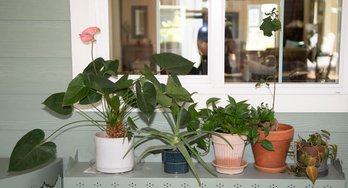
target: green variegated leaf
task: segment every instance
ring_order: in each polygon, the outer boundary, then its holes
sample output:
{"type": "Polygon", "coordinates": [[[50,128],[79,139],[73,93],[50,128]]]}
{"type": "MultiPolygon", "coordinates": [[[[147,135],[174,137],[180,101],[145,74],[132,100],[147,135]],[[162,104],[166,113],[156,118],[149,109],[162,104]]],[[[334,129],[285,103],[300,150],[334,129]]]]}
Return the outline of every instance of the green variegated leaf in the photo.
{"type": "Polygon", "coordinates": [[[17,143],[12,152],[8,169],[9,172],[16,172],[25,170],[33,168],[46,163],[50,161],[56,157],[56,145],[52,142],[44,142],[44,138],[45,136],[44,132],[40,129],[34,129],[22,137],[17,143]]]}
{"type": "Polygon", "coordinates": [[[63,92],[59,93],[56,93],[49,96],[42,104],[43,104],[49,109],[56,113],[63,115],[69,115],[73,112],[73,108],[71,105],[63,106],[63,100],[65,93],[63,92]]]}

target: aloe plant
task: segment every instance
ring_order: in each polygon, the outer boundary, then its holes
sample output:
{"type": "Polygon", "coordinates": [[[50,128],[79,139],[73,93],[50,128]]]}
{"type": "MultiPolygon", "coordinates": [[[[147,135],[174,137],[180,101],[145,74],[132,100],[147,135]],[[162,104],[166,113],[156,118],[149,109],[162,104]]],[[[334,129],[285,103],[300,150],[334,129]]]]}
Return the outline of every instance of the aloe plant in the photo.
{"type": "MultiPolygon", "coordinates": [[[[136,148],[141,145],[151,140],[160,140],[162,144],[158,145],[150,146],[143,151],[139,156],[139,160],[151,153],[155,153],[164,150],[177,150],[183,155],[198,183],[201,184],[197,170],[194,164],[193,158],[197,160],[207,171],[216,176],[216,173],[205,162],[200,155],[208,153],[207,142],[204,140],[212,133],[201,129],[199,115],[195,108],[196,105],[191,97],[193,93],[188,92],[182,85],[177,75],[182,74],[186,74],[192,69],[193,63],[186,59],[174,54],[165,53],[153,56],[150,60],[168,73],[166,84],[160,83],[148,67],[145,67],[141,77],[136,83],[136,93],[138,102],[138,106],[141,112],[146,115],[149,120],[153,116],[154,109],[163,109],[163,114],[171,131],[164,131],[155,129],[148,126],[137,130],[137,137],[140,137],[134,144],[132,148],[136,148]]],[[[134,122],[129,122],[133,124],[134,122]]]]}

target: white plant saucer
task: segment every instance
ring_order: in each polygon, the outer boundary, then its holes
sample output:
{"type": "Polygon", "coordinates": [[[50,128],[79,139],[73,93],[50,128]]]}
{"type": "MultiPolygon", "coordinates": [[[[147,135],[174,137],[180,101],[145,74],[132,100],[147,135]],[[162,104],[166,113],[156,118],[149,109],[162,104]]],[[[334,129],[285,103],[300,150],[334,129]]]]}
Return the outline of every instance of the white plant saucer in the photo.
{"type": "Polygon", "coordinates": [[[212,163],[212,165],[216,167],[216,171],[223,174],[230,174],[228,175],[238,174],[242,173],[245,167],[246,168],[248,165],[248,163],[244,160],[243,159],[240,166],[229,166],[217,165],[215,160],[213,160],[212,163]]]}

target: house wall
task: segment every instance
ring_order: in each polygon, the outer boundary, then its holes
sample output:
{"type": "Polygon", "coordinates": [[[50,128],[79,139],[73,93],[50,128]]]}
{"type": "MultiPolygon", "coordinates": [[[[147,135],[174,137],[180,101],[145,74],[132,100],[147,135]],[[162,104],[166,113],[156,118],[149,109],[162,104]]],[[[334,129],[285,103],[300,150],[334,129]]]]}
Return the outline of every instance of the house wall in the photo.
{"type": "MultiPolygon", "coordinates": [[[[70,122],[70,119],[60,119],[53,116],[43,109],[42,101],[51,93],[65,90],[68,83],[72,77],[71,62],[70,31],[69,0],[0,0],[0,113],[0,157],[9,157],[18,139],[31,129],[40,128],[49,133],[65,123],[70,122]]],[[[343,162],[344,171],[348,172],[348,113],[282,113],[277,114],[279,121],[294,125],[296,131],[295,138],[299,135],[304,136],[315,130],[326,129],[332,133],[332,143],[337,143],[339,148],[338,156],[343,162]]],[[[58,157],[63,157],[66,162],[68,157],[74,157],[77,152],[81,161],[91,161],[94,157],[94,140],[93,135],[97,131],[93,128],[79,127],[64,133],[55,139],[58,146],[58,157]]],[[[166,127],[165,122],[161,114],[156,114],[153,124],[158,127],[166,127]]],[[[250,146],[248,146],[244,157],[249,161],[254,160],[250,151],[250,146]]],[[[159,160],[158,157],[151,157],[146,160],[159,160]]],[[[212,154],[205,158],[211,160],[212,154]]]]}

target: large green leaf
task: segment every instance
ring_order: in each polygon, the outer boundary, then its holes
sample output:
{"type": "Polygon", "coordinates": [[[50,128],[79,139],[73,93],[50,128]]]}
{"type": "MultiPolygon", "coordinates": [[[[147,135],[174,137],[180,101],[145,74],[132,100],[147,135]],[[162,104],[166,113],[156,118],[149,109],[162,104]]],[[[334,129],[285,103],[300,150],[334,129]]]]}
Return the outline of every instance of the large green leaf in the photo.
{"type": "Polygon", "coordinates": [[[17,143],[11,154],[10,161],[8,169],[9,172],[14,172],[21,171],[33,168],[39,166],[48,162],[56,157],[56,145],[52,142],[44,142],[44,138],[45,136],[44,132],[40,129],[34,129],[23,136],[17,143]]]}
{"type": "Polygon", "coordinates": [[[87,95],[89,91],[89,87],[85,84],[85,79],[83,75],[84,74],[78,74],[69,84],[67,90],[64,96],[63,103],[64,106],[71,105],[72,105],[82,99],[87,95]]]}
{"type": "Polygon", "coordinates": [[[161,90],[161,84],[154,75],[151,70],[148,66],[149,65],[145,65],[144,68],[143,74],[147,80],[148,78],[148,80],[153,83],[157,90],[161,90]]]}
{"type": "Polygon", "coordinates": [[[100,70],[103,68],[105,60],[102,58],[100,57],[98,58],[93,61],[84,69],[83,74],[85,74],[92,73],[96,75],[97,74],[99,74],[100,70]]]}
{"type": "Polygon", "coordinates": [[[93,88],[103,93],[109,93],[113,92],[115,86],[113,85],[116,83],[114,83],[106,77],[102,76],[94,76],[92,82],[92,88],[93,88]]]}
{"type": "Polygon", "coordinates": [[[102,98],[102,95],[96,92],[97,91],[90,90],[85,98],[81,99],[79,102],[79,104],[84,105],[92,104],[95,103],[99,102],[102,98]]]}
{"type": "Polygon", "coordinates": [[[168,76],[167,87],[165,88],[166,92],[166,94],[178,101],[184,101],[188,102],[192,101],[191,96],[191,95],[186,89],[181,86],[177,85],[177,84],[172,77],[173,76],[168,76]]]}
{"type": "Polygon", "coordinates": [[[105,76],[106,73],[108,77],[110,75],[113,76],[117,76],[117,72],[119,64],[119,61],[117,60],[107,60],[109,61],[104,61],[104,69],[103,71],[105,76]]]}
{"type": "Polygon", "coordinates": [[[138,106],[142,113],[143,112],[148,118],[153,114],[156,104],[156,92],[155,88],[153,84],[149,82],[145,82],[142,88],[140,82],[137,82],[136,85],[137,103],[138,106]]]}
{"type": "Polygon", "coordinates": [[[126,89],[130,88],[131,85],[132,87],[133,81],[134,80],[128,79],[128,74],[123,75],[121,78],[120,77],[114,85],[113,88],[113,92],[126,89]]]}
{"type": "Polygon", "coordinates": [[[264,35],[269,37],[272,36],[273,27],[272,20],[271,16],[269,16],[263,19],[263,23],[260,26],[260,30],[262,30],[264,34],[264,35]]]}
{"type": "Polygon", "coordinates": [[[161,69],[163,69],[170,73],[179,74],[188,74],[191,70],[193,66],[193,62],[190,61],[176,54],[170,53],[159,53],[161,54],[156,54],[151,57],[151,61],[161,67],[161,69]]]}
{"type": "Polygon", "coordinates": [[[71,114],[73,110],[72,106],[68,105],[69,106],[63,106],[63,100],[65,93],[63,92],[59,93],[56,93],[49,96],[42,104],[43,104],[49,109],[59,114],[64,115],[69,115],[71,114]]]}

